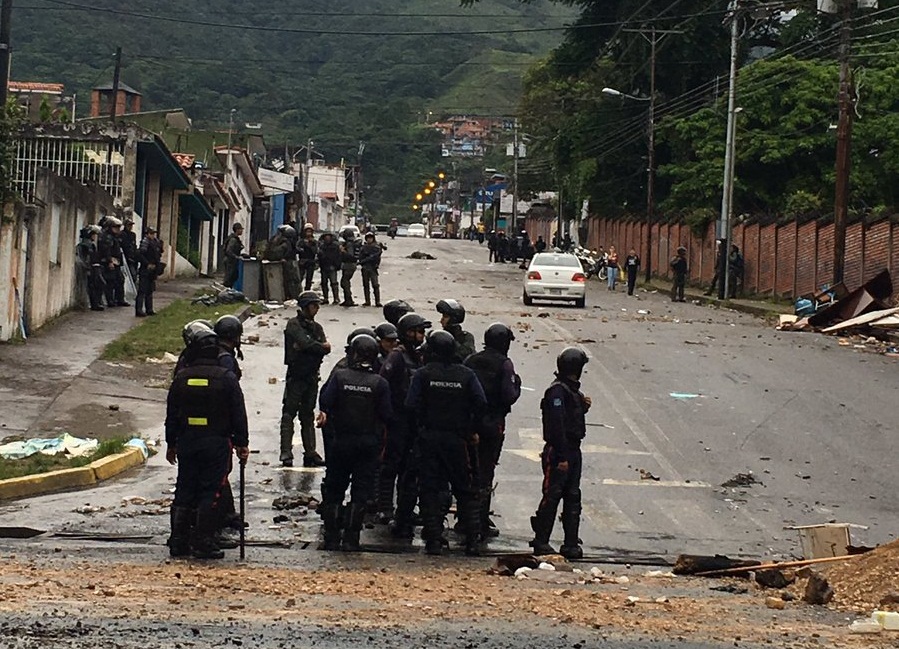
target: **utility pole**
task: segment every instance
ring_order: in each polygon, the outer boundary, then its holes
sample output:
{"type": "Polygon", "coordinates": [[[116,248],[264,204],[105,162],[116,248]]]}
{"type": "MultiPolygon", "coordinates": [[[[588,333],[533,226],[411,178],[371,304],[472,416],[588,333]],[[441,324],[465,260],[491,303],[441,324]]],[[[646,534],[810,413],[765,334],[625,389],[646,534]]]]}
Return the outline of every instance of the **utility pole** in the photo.
{"type": "Polygon", "coordinates": [[[647,173],[647,197],[646,232],[647,248],[645,262],[645,278],[647,282],[651,281],[652,273],[652,225],[654,220],[655,206],[654,186],[655,182],[655,127],[656,81],[657,48],[660,42],[667,36],[673,34],[682,34],[683,30],[661,30],[653,27],[648,29],[624,29],[625,32],[639,33],[651,45],[650,64],[650,88],[648,126],[647,173]]]}
{"type": "Polygon", "coordinates": [[[312,139],[307,140],[306,155],[306,159],[304,171],[304,223],[308,222],[310,197],[309,194],[309,179],[311,166],[312,152],[314,143],[312,139]]]}
{"type": "Polygon", "coordinates": [[[2,88],[0,88],[0,106],[5,112],[6,100],[7,102],[11,60],[11,21],[13,4],[11,0],[2,0],[2,5],[0,5],[0,76],[2,76],[2,88]]]}
{"type": "Polygon", "coordinates": [[[514,125],[513,179],[512,212],[513,225],[517,233],[519,228],[518,219],[518,173],[519,151],[519,135],[518,130],[519,126],[518,121],[516,117],[514,125]]]}
{"type": "Polygon", "coordinates": [[[110,112],[110,117],[111,121],[115,122],[117,116],[118,98],[120,83],[122,55],[122,48],[117,46],[115,57],[115,64],[112,89],[110,112]]]}
{"type": "Polygon", "coordinates": [[[852,0],[840,0],[841,21],[839,55],[840,65],[838,105],[839,113],[835,170],[836,179],[835,184],[833,271],[833,285],[843,281],[846,236],[848,212],[849,187],[851,163],[851,141],[853,118],[852,76],[850,67],[852,0]]]}
{"type": "Polygon", "coordinates": [[[719,281],[719,287],[723,284],[723,294],[719,289],[719,300],[730,296],[730,251],[732,232],[733,199],[735,159],[736,111],[736,84],[739,38],[739,23],[738,18],[739,0],[732,0],[730,8],[731,32],[730,77],[729,76],[726,140],[721,213],[720,217],[722,236],[726,243],[722,252],[725,256],[724,260],[724,275],[723,282],[719,281]]]}

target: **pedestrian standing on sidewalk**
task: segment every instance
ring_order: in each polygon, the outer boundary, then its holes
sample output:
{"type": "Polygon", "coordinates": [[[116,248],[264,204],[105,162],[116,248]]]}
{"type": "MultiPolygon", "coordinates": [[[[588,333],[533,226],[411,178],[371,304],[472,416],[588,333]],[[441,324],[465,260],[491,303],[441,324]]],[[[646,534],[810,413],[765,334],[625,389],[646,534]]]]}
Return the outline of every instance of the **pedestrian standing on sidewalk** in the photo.
{"type": "Polygon", "coordinates": [[[137,256],[139,263],[138,269],[137,294],[135,302],[135,317],[142,317],[155,315],[153,300],[153,295],[160,267],[162,251],[161,243],[156,237],[156,228],[148,226],[139,246],[137,256]]]}
{"type": "Polygon", "coordinates": [[[320,397],[320,414],[317,421],[318,426],[329,425],[332,437],[328,450],[328,463],[325,477],[322,483],[322,502],[320,510],[324,528],[324,550],[358,551],[360,547],[360,536],[367,503],[374,491],[379,457],[383,449],[384,429],[392,414],[389,383],[373,371],[379,352],[378,344],[373,337],[363,334],[354,337],[349,346],[349,366],[334,371],[322,390],[320,397]],[[351,490],[349,503],[344,509],[343,502],[348,486],[351,490]]]}
{"type": "Polygon", "coordinates": [[[174,499],[171,508],[171,535],[168,542],[171,557],[193,556],[200,559],[221,559],[224,555],[216,540],[216,535],[220,528],[221,486],[227,478],[232,447],[241,462],[245,462],[249,456],[248,424],[243,394],[235,374],[219,364],[219,350],[215,333],[205,324],[190,323],[184,334],[188,346],[194,348],[193,361],[176,374],[168,393],[165,426],[167,462],[178,467],[174,499]]]}
{"type": "Polygon", "coordinates": [[[737,298],[738,289],[742,289],[744,274],[744,259],[737,245],[732,245],[729,257],[729,299],[737,298]]]}
{"type": "Polygon", "coordinates": [[[627,294],[633,297],[638,274],[641,263],[640,258],[637,254],[634,248],[631,248],[625,262],[625,266],[627,277],[627,294]]]}
{"type": "Polygon", "coordinates": [[[365,242],[359,251],[359,261],[362,276],[364,299],[364,307],[372,306],[370,293],[374,292],[375,307],[381,307],[379,277],[379,266],[381,261],[382,249],[381,245],[376,242],[374,233],[368,231],[364,238],[365,242]]]}
{"type": "Polygon", "coordinates": [[[541,458],[543,477],[542,498],[530,523],[535,534],[530,544],[535,555],[556,554],[549,542],[559,504],[562,503],[562,521],[564,541],[559,553],[568,559],[580,559],[583,555],[579,533],[581,506],[580,484],[582,469],[581,442],[586,434],[585,416],[592,404],[591,399],[582,394],[580,380],[583,369],[588,361],[586,353],[579,348],[568,347],[558,356],[556,378],[547,389],[541,402],[543,439],[545,443],[541,458]]]}
{"type": "Polygon", "coordinates": [[[497,241],[497,236],[495,231],[492,229],[487,238],[488,252],[488,263],[492,263],[496,261],[497,241]]]}
{"type": "Polygon", "coordinates": [[[686,247],[680,246],[677,250],[676,256],[671,260],[670,265],[674,275],[671,293],[671,300],[674,302],[686,302],[684,295],[686,280],[688,272],[688,265],[686,255],[686,247]]]}
{"type": "Polygon", "coordinates": [[[614,246],[610,246],[607,258],[607,283],[609,291],[616,291],[617,278],[619,267],[619,259],[618,254],[614,246]]]}
{"type": "Polygon", "coordinates": [[[297,316],[288,321],[285,330],[285,363],[287,370],[280,424],[280,462],[283,467],[293,467],[293,453],[294,419],[299,415],[303,448],[303,467],[324,467],[324,461],[316,450],[315,418],[314,414],[320,377],[319,373],[324,357],[332,351],[321,324],[314,321],[322,300],[315,292],[302,292],[297,302],[298,310],[297,316]]]}
{"type": "Polygon", "coordinates": [[[714,292],[718,292],[719,299],[724,299],[724,288],[725,268],[727,256],[727,241],[720,238],[717,242],[717,248],[715,264],[715,272],[711,283],[704,295],[711,296],[714,292]]]}
{"type": "Polygon", "coordinates": [[[239,265],[244,247],[241,237],[243,233],[243,227],[241,223],[237,222],[232,225],[232,233],[229,235],[224,244],[224,275],[223,284],[228,288],[232,288],[237,281],[239,276],[239,265]]]}

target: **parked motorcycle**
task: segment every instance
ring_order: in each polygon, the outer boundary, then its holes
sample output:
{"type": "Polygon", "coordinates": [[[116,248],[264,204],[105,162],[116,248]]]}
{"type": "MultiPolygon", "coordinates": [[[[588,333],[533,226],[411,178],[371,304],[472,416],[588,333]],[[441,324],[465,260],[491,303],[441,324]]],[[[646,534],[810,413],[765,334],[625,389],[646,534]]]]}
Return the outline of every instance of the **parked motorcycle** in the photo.
{"type": "Polygon", "coordinates": [[[577,257],[581,264],[584,273],[589,280],[592,276],[596,276],[603,281],[607,278],[607,272],[605,260],[602,258],[597,258],[591,251],[579,246],[573,250],[573,254],[577,257]]]}

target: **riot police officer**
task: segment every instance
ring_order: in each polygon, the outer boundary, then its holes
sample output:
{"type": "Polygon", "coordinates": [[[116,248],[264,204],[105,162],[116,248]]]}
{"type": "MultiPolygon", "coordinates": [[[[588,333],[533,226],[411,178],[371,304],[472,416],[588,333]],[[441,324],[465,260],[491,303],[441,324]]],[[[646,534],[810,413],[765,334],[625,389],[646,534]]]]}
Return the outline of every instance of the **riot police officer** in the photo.
{"type": "Polygon", "coordinates": [[[381,245],[376,242],[374,233],[368,231],[364,238],[364,243],[359,252],[359,263],[362,275],[364,299],[364,306],[371,306],[371,294],[374,293],[374,306],[381,307],[380,294],[379,273],[382,251],[381,245]]]}
{"type": "Polygon", "coordinates": [[[289,467],[293,465],[293,453],[294,419],[299,414],[304,452],[303,465],[307,467],[324,466],[324,461],[317,452],[314,423],[314,412],[318,390],[319,372],[324,357],[331,352],[331,347],[320,324],[314,321],[322,300],[315,292],[307,291],[298,296],[298,315],[288,321],[285,331],[285,363],[287,370],[280,425],[280,459],[282,466],[289,467]]]}
{"type": "Polygon", "coordinates": [[[386,303],[383,307],[383,314],[385,319],[389,323],[397,327],[401,318],[408,313],[413,313],[414,309],[409,303],[401,299],[395,299],[386,303]]]}
{"type": "Polygon", "coordinates": [[[104,269],[103,273],[105,284],[104,290],[107,307],[116,307],[131,306],[125,301],[124,292],[124,277],[122,269],[122,252],[119,239],[122,223],[118,218],[108,217],[105,222],[103,232],[100,236],[98,243],[98,248],[100,259],[104,269]]]}
{"type": "Polygon", "coordinates": [[[244,230],[241,223],[235,222],[232,226],[232,231],[226,239],[223,246],[223,253],[224,257],[223,262],[224,274],[223,285],[231,289],[239,278],[240,262],[244,245],[241,239],[244,230]]]}
{"type": "Polygon", "coordinates": [[[478,460],[481,513],[480,518],[482,538],[494,537],[499,533],[489,516],[495,475],[495,468],[498,464],[504,440],[505,419],[515,402],[519,399],[521,391],[521,381],[508,354],[511,343],[515,338],[511,329],[502,323],[493,323],[484,334],[484,350],[468,357],[464,364],[475,372],[487,398],[487,406],[476,427],[478,438],[478,460]]]}
{"type": "Polygon", "coordinates": [[[103,267],[98,248],[98,238],[102,230],[98,225],[90,225],[81,230],[81,239],[77,247],[78,258],[85,271],[89,302],[91,311],[103,311],[102,300],[104,290],[103,267]]]}
{"type": "Polygon", "coordinates": [[[243,395],[235,374],[218,363],[219,350],[214,333],[205,325],[191,322],[185,335],[190,347],[196,347],[195,360],[177,373],[168,393],[165,429],[167,447],[166,458],[169,463],[178,465],[175,495],[171,508],[171,536],[169,540],[170,554],[176,558],[192,554],[196,559],[221,559],[224,554],[216,542],[215,536],[220,526],[221,486],[229,470],[232,445],[240,461],[245,462],[249,455],[248,425],[243,395]]]}
{"type": "Polygon", "coordinates": [[[323,388],[320,397],[319,425],[329,424],[333,438],[329,444],[327,470],[322,485],[321,515],[324,527],[324,549],[335,550],[340,547],[342,535],[342,550],[358,551],[366,504],[374,488],[375,478],[385,427],[392,414],[388,382],[372,370],[378,354],[378,345],[374,338],[366,334],[354,336],[350,345],[349,366],[335,371],[323,388]],[[349,504],[343,512],[343,501],[347,487],[351,488],[349,504]]]}
{"type": "Polygon", "coordinates": [[[581,441],[586,435],[585,416],[591,405],[591,399],[580,392],[580,377],[588,359],[584,351],[574,347],[568,347],[558,356],[556,378],[547,389],[541,402],[543,434],[545,445],[541,456],[543,471],[543,495],[535,514],[530,520],[535,536],[530,543],[536,555],[555,554],[549,541],[560,500],[563,508],[561,516],[564,534],[564,542],[559,552],[568,559],[577,559],[583,556],[579,534],[581,507],[580,481],[582,468],[581,441]]]}
{"type": "Polygon", "coordinates": [[[358,248],[353,231],[349,229],[345,229],[342,234],[343,242],[340,246],[341,277],[340,284],[343,294],[343,301],[339,304],[344,307],[352,307],[356,305],[353,299],[351,281],[355,273],[358,262],[358,248]]]}
{"type": "Polygon", "coordinates": [[[406,407],[405,402],[412,374],[421,367],[421,358],[418,350],[424,340],[426,331],[432,324],[417,313],[406,313],[399,321],[397,328],[401,343],[386,357],[379,374],[389,382],[392,402],[393,415],[388,425],[384,459],[379,477],[378,494],[378,510],[381,518],[389,520],[393,507],[393,494],[396,487],[396,510],[391,531],[398,538],[411,539],[413,535],[413,513],[418,497],[418,470],[412,458],[415,428],[414,412],[406,407]]]}
{"type": "Polygon", "coordinates": [[[303,290],[307,291],[311,290],[318,252],[318,243],[314,235],[314,227],[312,223],[306,223],[303,228],[303,237],[296,245],[300,276],[303,281],[303,290]]]}
{"type": "Polygon", "coordinates": [[[456,499],[466,553],[472,555],[479,554],[479,497],[470,450],[477,442],[475,427],[487,404],[484,392],[474,372],[456,361],[456,342],[448,332],[438,331],[430,335],[425,344],[426,365],[413,375],[405,402],[407,408],[415,412],[418,420],[418,442],[421,502],[422,532],[427,554],[442,554],[444,545],[444,509],[441,496],[449,485],[456,499]]]}
{"type": "Polygon", "coordinates": [[[379,373],[380,368],[386,360],[389,355],[399,345],[399,336],[396,326],[388,322],[383,322],[375,327],[374,332],[379,345],[379,357],[376,365],[379,373]]]}
{"type": "Polygon", "coordinates": [[[156,229],[150,225],[146,230],[145,235],[141,241],[137,254],[139,263],[137,279],[137,294],[135,302],[135,316],[139,317],[155,315],[153,296],[161,262],[162,252],[161,242],[156,238],[156,229]]]}
{"type": "Polygon", "coordinates": [[[438,301],[436,308],[441,315],[440,323],[444,330],[450,333],[456,342],[455,362],[462,363],[470,355],[476,352],[474,336],[461,328],[466,314],[464,307],[456,300],[450,299],[438,301]]]}
{"type": "Polygon", "coordinates": [[[321,278],[322,293],[324,298],[322,304],[329,305],[329,287],[335,304],[339,302],[339,294],[337,272],[341,265],[341,248],[334,240],[333,233],[325,232],[322,236],[317,255],[321,278]]]}
{"type": "Polygon", "coordinates": [[[296,248],[297,232],[291,225],[283,224],[278,227],[275,233],[267,243],[265,254],[266,261],[282,261],[284,288],[284,292],[288,299],[296,299],[300,291],[300,280],[298,266],[296,262],[296,248]]]}

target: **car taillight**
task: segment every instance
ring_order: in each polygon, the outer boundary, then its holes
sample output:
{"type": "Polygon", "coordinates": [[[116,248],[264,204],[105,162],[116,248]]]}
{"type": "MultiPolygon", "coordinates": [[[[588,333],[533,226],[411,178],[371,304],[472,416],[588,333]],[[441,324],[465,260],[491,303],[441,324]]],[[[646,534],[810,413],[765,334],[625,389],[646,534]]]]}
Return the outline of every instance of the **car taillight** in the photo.
{"type": "Polygon", "coordinates": [[[575,273],[572,278],[572,281],[577,282],[586,282],[587,280],[585,274],[581,273],[575,273]]]}
{"type": "Polygon", "coordinates": [[[539,272],[537,271],[530,271],[527,276],[528,281],[529,280],[541,280],[542,278],[539,272]]]}

